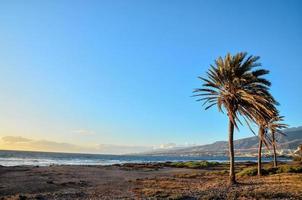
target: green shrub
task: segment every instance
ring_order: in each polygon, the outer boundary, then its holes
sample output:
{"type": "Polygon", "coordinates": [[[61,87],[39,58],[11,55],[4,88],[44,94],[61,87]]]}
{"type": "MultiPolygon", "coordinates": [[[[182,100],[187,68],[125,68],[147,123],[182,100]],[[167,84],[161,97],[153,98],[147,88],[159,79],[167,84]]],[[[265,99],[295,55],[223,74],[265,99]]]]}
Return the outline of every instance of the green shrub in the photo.
{"type": "Polygon", "coordinates": [[[262,169],[262,174],[265,175],[270,175],[278,173],[279,172],[277,172],[279,168],[277,167],[269,167],[271,168],[266,168],[262,169]]]}
{"type": "Polygon", "coordinates": [[[187,162],[183,165],[186,167],[191,168],[198,168],[202,165],[198,164],[200,163],[196,161],[189,161],[191,162],[187,162]]]}
{"type": "Polygon", "coordinates": [[[302,166],[295,166],[281,165],[283,166],[279,166],[277,172],[278,173],[302,173],[302,166]]]}
{"type": "Polygon", "coordinates": [[[188,161],[184,162],[173,162],[169,164],[170,166],[182,168],[184,167],[187,168],[199,169],[204,168],[211,167],[219,165],[219,163],[217,162],[200,161],[199,161],[188,161]]]}
{"type": "MultiPolygon", "coordinates": [[[[275,167],[263,168],[262,171],[262,175],[268,175],[284,173],[302,173],[302,166],[297,166],[284,165],[273,168],[275,167]]],[[[256,176],[258,171],[257,168],[258,167],[250,167],[252,168],[248,168],[244,169],[237,174],[239,176],[256,176]]]]}
{"type": "Polygon", "coordinates": [[[253,176],[257,175],[258,170],[257,169],[256,167],[252,167],[244,169],[237,174],[239,176],[253,176]]]}

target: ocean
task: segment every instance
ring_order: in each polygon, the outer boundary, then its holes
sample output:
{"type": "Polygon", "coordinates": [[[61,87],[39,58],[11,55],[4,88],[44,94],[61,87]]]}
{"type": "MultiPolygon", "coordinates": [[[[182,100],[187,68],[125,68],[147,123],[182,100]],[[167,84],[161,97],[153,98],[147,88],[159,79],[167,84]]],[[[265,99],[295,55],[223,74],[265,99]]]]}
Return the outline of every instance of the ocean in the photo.
{"type": "MultiPolygon", "coordinates": [[[[195,161],[202,160],[222,162],[227,162],[229,157],[217,156],[208,157],[206,156],[156,156],[134,155],[115,155],[93,154],[71,153],[62,153],[42,152],[20,151],[0,150],[0,166],[18,166],[27,165],[38,166],[61,165],[107,165],[127,163],[142,163],[151,162],[184,161],[195,161]]],[[[256,162],[256,158],[252,157],[236,157],[236,162],[241,161],[249,161],[256,162]]],[[[263,162],[268,162],[272,160],[272,158],[263,158],[263,162]]],[[[287,161],[286,159],[282,158],[278,160],[287,161]]]]}

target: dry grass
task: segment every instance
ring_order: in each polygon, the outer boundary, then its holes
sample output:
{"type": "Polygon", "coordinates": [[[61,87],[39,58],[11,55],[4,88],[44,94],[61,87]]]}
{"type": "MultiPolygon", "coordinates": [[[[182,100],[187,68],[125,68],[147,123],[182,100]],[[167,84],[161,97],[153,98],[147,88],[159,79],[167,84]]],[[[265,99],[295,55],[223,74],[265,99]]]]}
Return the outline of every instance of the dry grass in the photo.
{"type": "Polygon", "coordinates": [[[236,186],[230,187],[228,185],[228,175],[224,173],[219,174],[203,173],[193,173],[191,174],[179,174],[172,177],[159,177],[151,179],[142,179],[135,182],[137,186],[134,191],[138,197],[145,199],[302,199],[302,174],[281,174],[265,176],[260,178],[256,177],[242,177],[238,179],[240,183],[236,186]]]}

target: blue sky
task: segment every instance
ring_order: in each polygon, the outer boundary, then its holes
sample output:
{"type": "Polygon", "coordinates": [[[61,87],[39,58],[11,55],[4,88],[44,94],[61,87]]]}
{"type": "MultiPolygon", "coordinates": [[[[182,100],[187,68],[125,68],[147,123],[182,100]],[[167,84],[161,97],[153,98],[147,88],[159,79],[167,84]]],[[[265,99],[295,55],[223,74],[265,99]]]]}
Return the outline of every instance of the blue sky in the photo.
{"type": "MultiPolygon", "coordinates": [[[[0,136],[18,136],[39,140],[47,140],[84,145],[96,144],[137,145],[148,146],[168,143],[185,144],[202,144],[227,139],[227,117],[213,109],[205,112],[200,104],[190,97],[192,90],[200,85],[197,75],[204,75],[209,66],[217,56],[244,51],[260,56],[263,67],[272,71],[268,77],[272,82],[272,92],[281,104],[280,109],[290,126],[301,126],[302,110],[300,104],[302,100],[301,88],[302,44],[302,2],[297,0],[281,1],[225,1],[219,0],[191,1],[122,0],[110,1],[58,1],[0,1],[0,8],[0,136]]],[[[234,137],[239,138],[253,135],[243,127],[234,137]]]]}

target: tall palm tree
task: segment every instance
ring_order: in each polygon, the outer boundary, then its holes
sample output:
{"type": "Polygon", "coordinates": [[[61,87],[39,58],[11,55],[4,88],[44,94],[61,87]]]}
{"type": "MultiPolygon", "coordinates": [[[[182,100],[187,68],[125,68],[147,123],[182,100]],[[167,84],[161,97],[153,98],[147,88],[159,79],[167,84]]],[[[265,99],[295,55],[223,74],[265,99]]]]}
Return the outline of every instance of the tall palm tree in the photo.
{"type": "Polygon", "coordinates": [[[287,124],[283,123],[284,119],[284,116],[280,116],[278,112],[277,115],[272,118],[269,121],[267,125],[267,128],[270,134],[271,134],[272,139],[272,143],[274,158],[274,162],[273,162],[274,167],[277,167],[277,161],[276,144],[276,134],[285,135],[282,131],[282,129],[287,128],[288,126],[287,124]]]}
{"type": "Polygon", "coordinates": [[[215,105],[217,105],[219,111],[222,112],[225,110],[229,119],[229,149],[230,167],[229,178],[230,184],[236,183],[234,167],[234,147],[233,142],[234,126],[238,129],[237,122],[241,123],[238,116],[242,116],[247,123],[250,121],[255,121],[253,115],[265,115],[263,114],[272,112],[264,106],[267,102],[266,95],[271,82],[262,77],[270,72],[263,69],[254,69],[262,65],[257,62],[260,58],[256,56],[249,56],[243,51],[232,56],[231,54],[227,54],[224,58],[220,57],[216,59],[214,65],[210,65],[210,68],[207,73],[207,78],[199,77],[203,82],[202,87],[194,90],[196,96],[200,97],[197,101],[204,101],[204,105],[207,104],[206,110],[215,105]]]}

